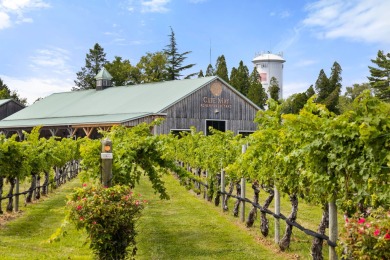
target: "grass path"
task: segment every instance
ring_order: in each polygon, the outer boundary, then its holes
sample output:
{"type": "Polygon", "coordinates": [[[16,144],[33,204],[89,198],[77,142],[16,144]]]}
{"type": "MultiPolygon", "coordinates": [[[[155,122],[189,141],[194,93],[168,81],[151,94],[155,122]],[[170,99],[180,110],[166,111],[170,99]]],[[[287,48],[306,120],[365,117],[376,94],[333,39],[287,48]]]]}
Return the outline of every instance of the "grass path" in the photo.
{"type": "Polygon", "coordinates": [[[171,199],[166,201],[161,201],[153,192],[148,182],[144,181],[137,187],[136,191],[142,194],[143,198],[151,198],[149,204],[145,209],[141,218],[138,223],[138,227],[139,233],[137,237],[138,250],[137,259],[246,259],[288,259],[293,257],[287,254],[279,255],[276,253],[277,249],[272,246],[265,246],[257,243],[255,238],[249,234],[243,225],[230,221],[223,212],[212,204],[198,198],[189,192],[183,187],[178,185],[178,181],[171,176],[166,176],[164,180],[171,199]]]}
{"type": "MultiPolygon", "coordinates": [[[[266,246],[257,242],[256,236],[252,234],[238,221],[233,221],[223,212],[212,204],[196,197],[179,184],[173,176],[165,176],[164,180],[171,199],[163,201],[159,199],[146,179],[142,179],[135,192],[142,194],[142,198],[150,200],[137,225],[138,234],[137,239],[138,250],[136,259],[228,259],[291,259],[293,254],[278,254],[275,246],[271,244],[266,246]]],[[[79,180],[75,179],[52,193],[42,201],[29,205],[22,214],[15,219],[7,222],[0,227],[0,259],[94,259],[89,246],[84,244],[86,234],[75,230],[71,224],[67,228],[68,235],[62,238],[59,242],[49,243],[49,238],[62,223],[65,213],[64,209],[66,197],[73,188],[81,185],[79,180]]]]}
{"type": "Polygon", "coordinates": [[[48,242],[50,237],[62,223],[65,213],[64,209],[66,197],[74,187],[82,185],[77,179],[64,185],[50,194],[41,201],[27,206],[19,217],[6,223],[0,229],[0,259],[91,259],[92,255],[88,245],[83,245],[86,235],[76,231],[70,224],[67,229],[68,235],[62,238],[59,242],[51,243],[48,242]]]}

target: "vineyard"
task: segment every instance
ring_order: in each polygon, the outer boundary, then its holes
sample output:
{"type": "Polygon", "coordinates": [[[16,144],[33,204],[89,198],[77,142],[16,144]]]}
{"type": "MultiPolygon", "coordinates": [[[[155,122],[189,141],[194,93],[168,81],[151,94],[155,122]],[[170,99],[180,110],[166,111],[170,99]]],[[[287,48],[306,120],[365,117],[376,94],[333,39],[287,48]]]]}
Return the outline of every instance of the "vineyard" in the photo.
{"type": "MultiPolygon", "coordinates": [[[[280,106],[274,101],[269,101],[268,110],[259,112],[256,119],[259,129],[247,138],[228,132],[212,131],[212,135],[207,136],[195,129],[180,135],[153,135],[150,130],[152,125],[142,124],[132,128],[116,126],[109,132],[101,133],[112,141],[113,158],[112,163],[112,187],[107,191],[93,188],[85,188],[78,190],[70,201],[75,224],[88,230],[94,229],[98,216],[90,215],[95,206],[87,203],[90,198],[101,192],[103,197],[118,194],[117,199],[125,197],[140,209],[140,202],[125,194],[120,185],[136,188],[144,174],[161,199],[169,199],[162,176],[171,173],[177,175],[181,183],[228,212],[232,205],[232,213],[250,228],[260,211],[261,234],[266,237],[272,233],[281,251],[288,250],[292,239],[294,227],[301,230],[312,238],[311,255],[313,259],[323,259],[322,249],[324,241],[330,246],[329,259],[336,259],[336,252],[352,258],[385,259],[390,258],[390,217],[388,212],[390,204],[390,133],[390,106],[365,92],[355,100],[353,110],[338,116],[330,112],[322,105],[309,100],[299,114],[282,114],[280,106]],[[300,225],[298,206],[301,201],[323,209],[322,219],[311,221],[318,222],[318,230],[312,230],[300,225]],[[291,213],[286,217],[279,207],[281,195],[288,196],[291,206],[291,213]],[[268,216],[274,218],[275,228],[271,233],[268,216]],[[346,230],[342,231],[337,228],[339,222],[346,222],[346,230]],[[263,201],[258,200],[261,189],[268,197],[263,201]],[[280,234],[280,221],[286,222],[284,233],[280,234]],[[249,187],[254,200],[248,199],[246,195],[249,187]],[[251,205],[250,211],[245,215],[245,205],[251,205]],[[83,222],[86,216],[92,216],[89,223],[83,222]],[[271,202],[275,202],[274,211],[269,210],[271,202]],[[231,198],[236,200],[233,205],[227,201],[231,198]],[[344,214],[343,220],[337,217],[344,214]],[[89,211],[83,211],[87,206],[89,211]]],[[[13,184],[16,180],[31,180],[30,195],[39,185],[40,173],[45,176],[43,188],[48,183],[51,175],[56,184],[61,181],[66,167],[74,169],[76,164],[72,163],[81,159],[80,177],[86,184],[101,180],[101,141],[86,139],[75,140],[39,139],[39,129],[35,129],[21,142],[16,142],[14,138],[0,140],[0,162],[1,190],[4,177],[10,183],[7,210],[12,212],[13,184]]],[[[29,193],[25,198],[28,203],[29,193]]],[[[97,253],[101,248],[95,247],[97,253]]]]}

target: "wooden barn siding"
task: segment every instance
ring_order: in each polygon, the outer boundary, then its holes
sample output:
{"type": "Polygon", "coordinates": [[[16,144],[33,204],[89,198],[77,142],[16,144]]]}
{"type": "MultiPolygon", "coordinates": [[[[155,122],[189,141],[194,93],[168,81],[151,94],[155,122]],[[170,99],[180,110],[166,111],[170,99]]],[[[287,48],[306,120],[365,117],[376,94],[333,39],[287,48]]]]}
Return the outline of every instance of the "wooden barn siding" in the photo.
{"type": "Polygon", "coordinates": [[[168,114],[163,124],[157,127],[157,133],[169,133],[171,129],[188,129],[192,126],[195,126],[198,131],[205,131],[205,119],[218,120],[227,120],[226,128],[236,133],[241,130],[252,131],[256,130],[256,125],[253,121],[257,111],[255,107],[254,107],[227,87],[223,85],[221,95],[217,97],[213,96],[210,90],[210,85],[206,85],[206,86],[170,107],[162,112],[168,114]],[[230,108],[220,107],[216,104],[217,107],[202,107],[201,104],[204,104],[203,99],[206,98],[229,99],[228,105],[230,105],[230,108]],[[216,108],[220,113],[215,113],[216,108]]]}
{"type": "Polygon", "coordinates": [[[6,103],[1,106],[0,107],[0,120],[1,120],[19,111],[24,108],[24,107],[14,102],[11,101],[6,103]]]}

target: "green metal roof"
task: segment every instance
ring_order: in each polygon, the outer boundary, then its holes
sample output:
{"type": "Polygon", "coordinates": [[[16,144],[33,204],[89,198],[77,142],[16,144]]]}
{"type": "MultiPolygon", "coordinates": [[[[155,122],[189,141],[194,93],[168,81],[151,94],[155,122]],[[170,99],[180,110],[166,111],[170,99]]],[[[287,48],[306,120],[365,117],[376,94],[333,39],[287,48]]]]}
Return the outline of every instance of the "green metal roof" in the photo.
{"type": "Polygon", "coordinates": [[[98,73],[95,77],[96,80],[103,79],[111,80],[112,78],[111,74],[103,67],[98,73]]]}
{"type": "Polygon", "coordinates": [[[170,81],[130,86],[113,87],[98,91],[94,90],[88,90],[57,93],[51,95],[16,113],[0,121],[0,128],[32,127],[37,125],[50,126],[81,124],[120,123],[131,120],[150,115],[158,115],[166,108],[172,105],[218,77],[203,77],[205,78],[170,81]]]}

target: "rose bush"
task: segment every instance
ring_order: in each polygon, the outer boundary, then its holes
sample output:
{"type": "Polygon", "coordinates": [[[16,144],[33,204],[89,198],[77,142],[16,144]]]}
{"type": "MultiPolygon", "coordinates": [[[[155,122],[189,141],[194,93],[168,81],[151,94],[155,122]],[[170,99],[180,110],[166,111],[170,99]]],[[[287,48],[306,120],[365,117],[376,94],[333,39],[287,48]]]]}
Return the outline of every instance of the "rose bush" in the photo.
{"type": "Polygon", "coordinates": [[[356,214],[353,217],[345,219],[344,231],[340,238],[342,247],[344,248],[343,255],[348,259],[390,259],[390,213],[381,208],[371,212],[369,217],[365,218],[356,214]]]}
{"type": "Polygon", "coordinates": [[[68,198],[69,213],[68,218],[70,222],[74,223],[77,229],[85,229],[89,236],[91,248],[99,259],[123,259],[128,256],[134,257],[137,249],[135,239],[136,234],[135,225],[136,221],[139,217],[146,201],[141,200],[141,196],[134,194],[132,190],[128,187],[123,185],[119,185],[107,188],[99,186],[91,186],[84,184],[82,188],[76,189],[68,198]]]}

